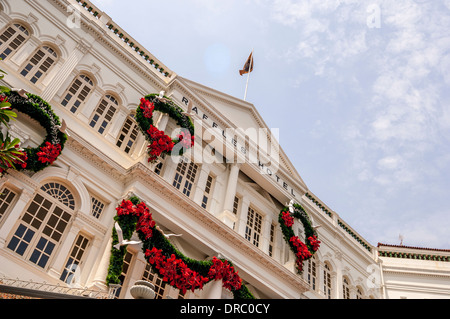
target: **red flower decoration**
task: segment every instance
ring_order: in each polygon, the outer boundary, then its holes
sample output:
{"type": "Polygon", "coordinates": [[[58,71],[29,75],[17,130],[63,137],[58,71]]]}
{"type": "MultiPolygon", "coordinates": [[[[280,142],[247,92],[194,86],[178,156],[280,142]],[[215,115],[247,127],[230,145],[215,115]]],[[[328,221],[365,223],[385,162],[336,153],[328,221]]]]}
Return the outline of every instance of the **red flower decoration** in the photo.
{"type": "Polygon", "coordinates": [[[150,128],[147,131],[152,141],[150,145],[148,146],[149,162],[153,161],[164,152],[171,152],[175,144],[169,136],[165,135],[163,131],[158,130],[157,128],[150,124],[150,128]]]}
{"type": "Polygon", "coordinates": [[[142,232],[145,236],[146,240],[152,237],[153,235],[153,230],[155,226],[156,225],[148,208],[144,203],[139,203],[136,207],[136,213],[139,217],[139,218],[136,225],[136,230],[142,232]]]}
{"type": "Polygon", "coordinates": [[[202,276],[188,267],[182,260],[177,258],[173,253],[170,258],[166,258],[162,253],[162,251],[154,247],[151,250],[147,249],[145,255],[148,259],[149,263],[155,266],[159,273],[163,277],[163,281],[167,282],[184,293],[189,289],[193,291],[198,288],[202,289],[204,284],[208,282],[208,278],[202,276]]]}
{"type": "Polygon", "coordinates": [[[152,118],[155,105],[143,97],[140,100],[140,107],[143,111],[143,113],[144,117],[148,118],[152,118]]]}
{"type": "Polygon", "coordinates": [[[135,212],[134,206],[132,202],[128,200],[122,200],[121,204],[116,208],[117,214],[118,216],[125,215],[134,214],[135,212]]]}
{"type": "Polygon", "coordinates": [[[240,290],[242,283],[242,279],[239,277],[238,272],[235,272],[234,267],[229,264],[227,260],[223,261],[213,256],[213,264],[210,268],[208,276],[215,280],[223,280],[223,287],[232,290],[240,290]]]}
{"type": "Polygon", "coordinates": [[[282,212],[282,218],[284,222],[287,227],[291,227],[294,223],[294,219],[290,214],[289,212],[282,212]]]}
{"type": "Polygon", "coordinates": [[[190,132],[188,130],[187,132],[183,131],[178,136],[179,142],[183,148],[189,148],[194,146],[195,141],[195,136],[191,136],[190,132]]]}
{"type": "Polygon", "coordinates": [[[41,152],[37,152],[38,160],[42,163],[48,163],[51,165],[56,159],[59,155],[61,151],[61,146],[60,144],[54,145],[49,142],[45,142],[45,146],[40,147],[41,152]]]}
{"type": "Polygon", "coordinates": [[[308,248],[297,236],[292,236],[294,237],[291,237],[290,241],[296,248],[296,252],[295,254],[297,258],[296,263],[298,270],[301,272],[303,268],[303,261],[312,257],[312,255],[308,248]]]}
{"type": "Polygon", "coordinates": [[[313,251],[317,251],[320,246],[320,242],[315,235],[313,236],[308,237],[309,242],[312,247],[313,251]]]}

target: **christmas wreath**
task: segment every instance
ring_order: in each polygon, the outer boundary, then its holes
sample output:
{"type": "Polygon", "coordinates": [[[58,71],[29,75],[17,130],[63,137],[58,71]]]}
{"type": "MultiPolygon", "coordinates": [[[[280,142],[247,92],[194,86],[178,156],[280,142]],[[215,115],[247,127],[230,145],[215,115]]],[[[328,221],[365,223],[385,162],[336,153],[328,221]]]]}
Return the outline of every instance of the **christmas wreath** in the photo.
{"type": "Polygon", "coordinates": [[[149,162],[154,162],[161,154],[172,155],[182,155],[188,149],[194,145],[194,126],[190,118],[183,114],[183,110],[179,107],[171,100],[161,95],[150,94],[140,99],[140,104],[136,111],[136,120],[140,129],[149,143],[148,148],[149,162]],[[153,111],[158,111],[167,114],[176,121],[177,125],[181,127],[181,132],[174,140],[162,131],[158,130],[153,124],[153,111]]]}
{"type": "Polygon", "coordinates": [[[281,210],[279,217],[279,222],[284,238],[297,258],[296,263],[297,270],[300,275],[303,271],[303,262],[311,258],[318,249],[321,243],[317,238],[317,232],[313,227],[309,216],[301,205],[293,203],[281,210]],[[302,242],[297,235],[296,237],[292,227],[294,223],[294,218],[295,218],[301,221],[304,227],[306,243],[302,242]]]}
{"type": "Polygon", "coordinates": [[[23,150],[21,155],[19,156],[20,160],[15,161],[15,169],[20,170],[27,170],[35,172],[41,171],[53,163],[57,159],[64,147],[67,137],[65,133],[61,131],[61,124],[58,117],[54,113],[50,105],[38,96],[29,93],[21,94],[15,91],[10,91],[5,93],[5,97],[11,105],[11,108],[15,109],[19,112],[27,115],[41,124],[46,131],[46,135],[43,142],[38,147],[34,148],[29,147],[23,150]]]}
{"type": "Polygon", "coordinates": [[[116,209],[117,213],[114,218],[120,230],[120,236],[115,226],[112,233],[113,239],[110,263],[106,280],[107,284],[120,284],[119,277],[122,271],[123,259],[126,253],[126,246],[135,231],[142,243],[142,250],[153,271],[165,282],[184,293],[189,290],[202,289],[205,284],[214,280],[223,280],[223,287],[231,291],[235,299],[255,299],[243,282],[232,264],[227,260],[215,257],[210,261],[198,261],[187,257],[174,247],[156,225],[148,207],[135,196],[127,200],[123,200],[116,209]]]}

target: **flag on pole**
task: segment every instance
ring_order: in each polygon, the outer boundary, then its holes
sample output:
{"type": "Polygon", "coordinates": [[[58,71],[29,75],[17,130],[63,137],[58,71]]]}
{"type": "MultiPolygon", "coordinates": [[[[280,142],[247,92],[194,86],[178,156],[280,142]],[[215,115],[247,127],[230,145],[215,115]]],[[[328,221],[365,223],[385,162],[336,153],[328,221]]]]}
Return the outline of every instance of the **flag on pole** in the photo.
{"type": "Polygon", "coordinates": [[[253,71],[253,56],[252,58],[253,51],[248,58],[242,70],[239,71],[239,72],[241,76],[245,74],[249,73],[253,71]]]}

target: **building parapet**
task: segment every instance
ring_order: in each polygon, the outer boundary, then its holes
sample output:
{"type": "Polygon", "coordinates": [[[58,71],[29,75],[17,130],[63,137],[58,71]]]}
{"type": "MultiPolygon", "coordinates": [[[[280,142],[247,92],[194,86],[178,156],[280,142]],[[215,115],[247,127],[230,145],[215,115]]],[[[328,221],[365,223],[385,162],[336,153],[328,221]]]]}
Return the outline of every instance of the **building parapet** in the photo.
{"type": "Polygon", "coordinates": [[[305,196],[311,200],[314,204],[328,216],[331,218],[333,217],[333,214],[328,207],[315,198],[314,196],[309,193],[306,193],[305,196]]]}
{"type": "Polygon", "coordinates": [[[175,77],[175,73],[166,66],[132,37],[119,26],[106,14],[99,9],[88,0],[75,0],[85,10],[82,10],[95,18],[115,35],[115,40],[126,45],[131,48],[131,51],[146,62],[148,63],[148,65],[153,67],[159,72],[161,77],[171,79],[175,77]]]}
{"type": "Polygon", "coordinates": [[[412,247],[400,245],[385,245],[378,242],[378,254],[380,257],[401,258],[407,259],[426,260],[435,261],[450,262],[449,250],[432,249],[428,248],[412,247]],[[430,251],[430,253],[426,253],[425,251],[430,251]]]}
{"type": "MultiPolygon", "coordinates": [[[[372,246],[365,241],[357,234],[345,223],[341,220],[337,218],[337,224],[346,232],[353,238],[365,249],[369,252],[372,252],[372,246]]],[[[305,195],[311,201],[322,211],[329,217],[334,219],[337,215],[333,213],[332,210],[319,200],[317,199],[311,194],[307,192],[305,195]]]]}

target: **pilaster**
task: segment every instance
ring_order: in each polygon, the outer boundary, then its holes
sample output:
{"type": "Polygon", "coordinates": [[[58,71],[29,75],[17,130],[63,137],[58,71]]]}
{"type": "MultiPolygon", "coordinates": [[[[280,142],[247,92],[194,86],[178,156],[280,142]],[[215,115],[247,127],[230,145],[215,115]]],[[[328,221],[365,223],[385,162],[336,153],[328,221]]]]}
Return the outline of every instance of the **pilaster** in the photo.
{"type": "Polygon", "coordinates": [[[42,98],[47,101],[51,101],[54,96],[64,82],[74,69],[76,66],[87,52],[88,50],[88,45],[80,41],[76,47],[61,67],[57,73],[49,83],[42,94],[42,98]]]}

